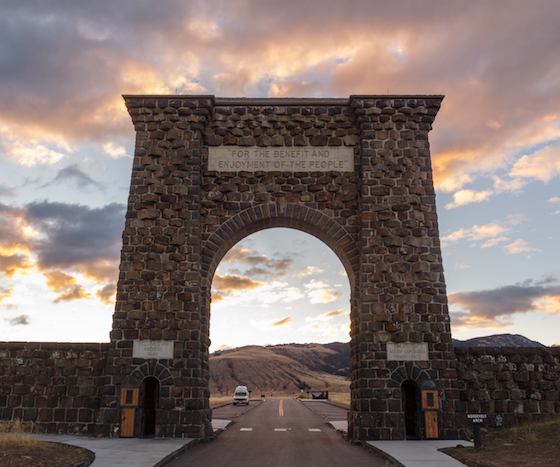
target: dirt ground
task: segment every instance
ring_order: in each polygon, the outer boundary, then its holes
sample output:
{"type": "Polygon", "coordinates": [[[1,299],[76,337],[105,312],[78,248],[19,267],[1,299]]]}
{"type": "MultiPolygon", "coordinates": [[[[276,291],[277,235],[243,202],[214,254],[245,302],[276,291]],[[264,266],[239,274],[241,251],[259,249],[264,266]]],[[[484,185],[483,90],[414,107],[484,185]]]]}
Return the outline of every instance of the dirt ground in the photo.
{"type": "Polygon", "coordinates": [[[560,417],[546,422],[526,424],[517,427],[490,432],[483,435],[483,448],[479,449],[471,448],[447,448],[441,450],[471,467],[506,467],[525,466],[556,467],[560,466],[560,417]]]}
{"type": "Polygon", "coordinates": [[[88,452],[84,449],[76,447],[47,442],[36,441],[32,443],[20,443],[4,440],[0,438],[0,466],[5,467],[63,467],[88,461],[88,452]]]}

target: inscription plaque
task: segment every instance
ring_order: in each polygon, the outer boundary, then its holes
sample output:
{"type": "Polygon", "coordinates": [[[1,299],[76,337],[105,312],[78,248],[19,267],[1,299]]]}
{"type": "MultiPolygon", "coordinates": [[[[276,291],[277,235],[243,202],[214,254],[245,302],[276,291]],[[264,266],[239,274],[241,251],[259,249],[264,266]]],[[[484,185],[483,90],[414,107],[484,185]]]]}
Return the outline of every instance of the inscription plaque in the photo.
{"type": "Polygon", "coordinates": [[[387,360],[392,361],[428,361],[428,343],[399,343],[387,342],[387,360]]]}
{"type": "Polygon", "coordinates": [[[208,164],[208,170],[224,172],[253,171],[322,172],[333,171],[344,172],[352,172],[354,168],[354,151],[353,147],[316,146],[294,147],[253,147],[231,146],[209,147],[208,164]]]}
{"type": "Polygon", "coordinates": [[[133,358],[150,359],[172,359],[173,355],[174,341],[158,340],[133,340],[133,358]]]}

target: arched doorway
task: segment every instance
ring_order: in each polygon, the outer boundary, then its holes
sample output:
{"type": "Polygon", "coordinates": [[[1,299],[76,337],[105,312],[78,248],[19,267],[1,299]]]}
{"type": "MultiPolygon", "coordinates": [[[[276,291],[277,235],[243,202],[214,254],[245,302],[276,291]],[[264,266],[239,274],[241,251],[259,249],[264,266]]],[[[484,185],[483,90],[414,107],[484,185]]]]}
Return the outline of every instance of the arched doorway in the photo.
{"type": "Polygon", "coordinates": [[[152,437],[156,435],[156,414],[158,405],[160,384],[157,378],[151,376],[144,379],[142,385],[141,420],[141,437],[152,437]]]}
{"type": "Polygon", "coordinates": [[[405,426],[405,439],[420,439],[420,422],[419,410],[420,394],[418,386],[413,380],[405,380],[401,386],[402,405],[404,414],[405,426]]]}
{"type": "Polygon", "coordinates": [[[250,234],[232,247],[223,258],[213,277],[210,319],[210,392],[212,400],[231,398],[237,385],[246,386],[256,395],[271,394],[292,397],[296,395],[303,397],[313,392],[330,392],[332,397],[346,401],[350,400],[350,285],[348,276],[340,259],[329,246],[317,238],[298,229],[272,227],[250,234]],[[323,355],[333,373],[329,376],[312,371],[307,373],[294,368],[288,372],[283,366],[293,358],[312,364],[323,355]],[[263,364],[255,367],[255,361],[259,361],[263,364]]]}

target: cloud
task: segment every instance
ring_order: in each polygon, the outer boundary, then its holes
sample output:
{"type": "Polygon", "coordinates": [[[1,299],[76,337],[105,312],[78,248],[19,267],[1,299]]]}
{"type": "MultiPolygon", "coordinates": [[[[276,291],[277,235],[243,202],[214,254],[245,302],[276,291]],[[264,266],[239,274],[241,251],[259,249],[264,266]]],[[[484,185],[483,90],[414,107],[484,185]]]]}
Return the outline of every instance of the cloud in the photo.
{"type": "Polygon", "coordinates": [[[116,284],[112,283],[106,285],[102,288],[96,291],[96,296],[104,303],[110,305],[115,303],[116,288],[116,284]]]}
{"type": "Polygon", "coordinates": [[[256,252],[248,248],[241,246],[235,246],[226,254],[222,260],[225,263],[239,263],[251,266],[251,268],[246,270],[243,274],[250,275],[259,275],[265,277],[271,277],[278,278],[283,276],[292,264],[293,260],[287,257],[280,257],[272,258],[256,252]]]}
{"type": "Polygon", "coordinates": [[[349,314],[347,310],[337,309],[339,310],[334,310],[323,313],[321,316],[327,319],[331,319],[340,316],[349,314]]]}
{"type": "Polygon", "coordinates": [[[560,196],[556,196],[548,199],[548,202],[552,204],[559,204],[560,206],[560,196]]]}
{"type": "Polygon", "coordinates": [[[23,209],[6,205],[0,203],[0,252],[5,255],[19,254],[24,252],[29,249],[28,243],[33,233],[32,227],[26,219],[25,214],[23,209]]]}
{"type": "Polygon", "coordinates": [[[261,288],[264,284],[260,281],[252,279],[243,275],[227,273],[228,274],[220,275],[218,271],[214,276],[212,284],[212,294],[211,299],[214,304],[239,296],[240,293],[261,288]]]}
{"type": "Polygon", "coordinates": [[[324,303],[329,303],[334,301],[340,296],[340,292],[339,292],[332,286],[322,281],[314,280],[314,279],[304,285],[305,290],[311,304],[315,304],[324,303]]]}
{"type": "MultiPolygon", "coordinates": [[[[513,226],[518,225],[525,221],[525,216],[517,214],[513,214],[506,217],[503,221],[473,226],[468,228],[462,228],[454,231],[449,234],[442,237],[441,240],[443,244],[448,244],[463,240],[469,241],[479,245],[480,248],[490,248],[511,241],[509,234],[513,226]]],[[[524,246],[530,248],[526,245],[521,244],[522,240],[518,240],[511,243],[509,247],[505,246],[506,252],[511,253],[517,249],[521,249],[524,246]]]]}
{"type": "Polygon", "coordinates": [[[510,241],[510,237],[504,235],[502,236],[497,236],[493,238],[491,238],[485,241],[480,244],[480,248],[491,248],[503,243],[510,241]]]}
{"type": "Polygon", "coordinates": [[[560,137],[558,109],[560,105],[557,53],[559,12],[555,1],[539,1],[537,6],[520,0],[514,0],[506,13],[494,2],[464,2],[458,5],[436,0],[428,8],[414,4],[365,2],[350,10],[338,2],[295,2],[287,5],[268,1],[234,1],[215,4],[170,0],[163,9],[153,2],[118,2],[110,10],[78,2],[67,4],[12,2],[3,5],[0,17],[0,44],[5,44],[0,107],[11,110],[0,118],[21,145],[32,136],[47,150],[64,153],[49,147],[47,142],[95,140],[99,145],[131,135],[131,125],[121,100],[120,93],[152,93],[203,92],[221,95],[301,95],[340,96],[370,92],[447,94],[431,137],[436,187],[448,191],[457,191],[480,174],[491,173],[508,166],[519,150],[560,137]],[[503,21],[491,23],[499,12],[503,21]]]}
{"type": "Polygon", "coordinates": [[[58,303],[63,302],[88,298],[91,296],[81,285],[76,285],[66,290],[58,296],[54,301],[54,303],[58,303]]]}
{"type": "Polygon", "coordinates": [[[279,320],[273,322],[272,325],[274,327],[279,327],[291,324],[293,321],[292,317],[291,316],[287,316],[279,320]]]}
{"type": "Polygon", "coordinates": [[[487,223],[489,224],[475,225],[469,228],[461,228],[443,237],[442,238],[442,242],[447,243],[454,242],[460,240],[479,241],[502,236],[508,229],[503,225],[496,223],[487,223]]]}
{"type": "Polygon", "coordinates": [[[497,176],[493,176],[492,179],[493,179],[494,189],[498,192],[505,192],[516,193],[520,191],[527,183],[527,181],[519,178],[503,179],[497,176]]]}
{"type": "Polygon", "coordinates": [[[444,209],[453,209],[467,205],[477,203],[481,203],[487,201],[494,196],[501,193],[505,193],[518,194],[527,183],[527,181],[520,178],[503,179],[503,178],[497,176],[493,176],[493,189],[487,189],[478,191],[469,189],[463,189],[456,191],[453,195],[453,201],[446,204],[444,209]]]}
{"type": "Polygon", "coordinates": [[[26,272],[31,266],[27,256],[19,254],[6,255],[6,256],[0,254],[0,273],[2,273],[9,277],[13,276],[20,272],[26,272]]]}
{"type": "Polygon", "coordinates": [[[58,172],[54,179],[43,186],[44,187],[66,182],[71,182],[75,187],[80,188],[92,186],[99,189],[103,189],[103,185],[99,182],[95,180],[80,169],[76,164],[72,164],[58,171],[58,172]]]}
{"type": "Polygon", "coordinates": [[[534,179],[547,183],[553,178],[560,176],[560,146],[548,146],[530,155],[524,155],[515,163],[510,172],[510,176],[514,177],[534,179]]]}
{"type": "Polygon", "coordinates": [[[47,286],[51,291],[59,292],[72,287],[77,283],[76,279],[72,276],[61,271],[44,271],[43,274],[47,280],[47,286]]]}
{"type": "Polygon", "coordinates": [[[445,206],[446,209],[454,209],[466,205],[474,203],[480,203],[489,199],[492,195],[492,191],[488,190],[480,191],[476,191],[464,189],[458,191],[453,194],[453,202],[447,203],[445,206]]]}
{"type": "MultiPolygon", "coordinates": [[[[47,280],[47,287],[58,294],[55,302],[65,301],[89,297],[90,293],[76,281],[75,274],[92,281],[105,284],[116,279],[121,245],[121,234],[124,217],[124,206],[113,204],[97,208],[65,203],[31,203],[22,207],[11,207],[0,204],[0,271],[9,276],[21,273],[35,272],[43,274],[47,280]]],[[[98,299],[105,300],[105,295],[97,295],[98,299]]]]}
{"type": "Polygon", "coordinates": [[[121,145],[117,144],[113,142],[108,142],[101,145],[104,152],[108,154],[112,159],[118,159],[124,157],[128,157],[127,151],[125,147],[121,145]]]}
{"type": "Polygon", "coordinates": [[[3,153],[14,162],[24,166],[31,167],[39,165],[53,165],[60,161],[67,154],[58,148],[54,149],[46,142],[40,142],[36,139],[18,139],[18,136],[2,128],[2,122],[0,117],[0,154],[3,153]]]}
{"type": "Polygon", "coordinates": [[[31,324],[30,316],[26,314],[22,314],[15,317],[8,319],[7,318],[8,323],[12,326],[23,325],[27,325],[31,324]]]}
{"type": "Polygon", "coordinates": [[[284,282],[275,281],[265,285],[257,300],[262,303],[267,304],[278,303],[276,302],[288,303],[296,301],[304,297],[304,295],[298,287],[291,286],[284,282]]]}
{"type": "Polygon", "coordinates": [[[121,243],[121,236],[124,220],[124,206],[114,203],[98,208],[92,208],[82,205],[62,203],[45,202],[31,203],[25,207],[25,219],[41,232],[41,237],[29,242],[38,258],[39,266],[43,269],[73,269],[99,281],[115,280],[117,272],[121,243]]]}
{"type": "Polygon", "coordinates": [[[223,275],[215,274],[213,281],[213,286],[217,289],[223,293],[225,293],[255,289],[263,286],[262,282],[253,280],[247,277],[236,275],[229,274],[223,275]]]}
{"type": "Polygon", "coordinates": [[[337,309],[335,310],[327,311],[317,316],[307,317],[306,321],[311,323],[332,321],[332,320],[337,318],[343,316],[347,319],[349,319],[349,310],[337,309]]]}
{"type": "Polygon", "coordinates": [[[323,272],[323,270],[315,266],[306,266],[298,271],[296,274],[299,277],[305,277],[318,273],[323,272]]]}
{"type": "Polygon", "coordinates": [[[508,254],[518,254],[536,252],[541,250],[530,246],[524,239],[518,239],[507,245],[505,245],[505,249],[508,254]]]}
{"type": "Polygon", "coordinates": [[[452,310],[451,314],[453,325],[457,327],[502,327],[511,324],[511,316],[517,313],[536,312],[560,313],[560,287],[556,280],[545,280],[540,282],[526,281],[522,283],[486,290],[453,293],[449,295],[449,303],[460,310],[452,310]]]}
{"type": "Polygon", "coordinates": [[[13,290],[8,288],[0,287],[0,304],[4,304],[5,300],[11,296],[13,295],[13,290]]]}
{"type": "Polygon", "coordinates": [[[53,302],[57,303],[88,298],[90,297],[90,294],[86,291],[82,285],[78,284],[76,279],[72,276],[61,271],[42,271],[47,280],[47,287],[58,294],[53,302]]]}
{"type": "Polygon", "coordinates": [[[14,189],[1,184],[0,185],[0,197],[11,197],[15,196],[15,191],[14,189]]]}

